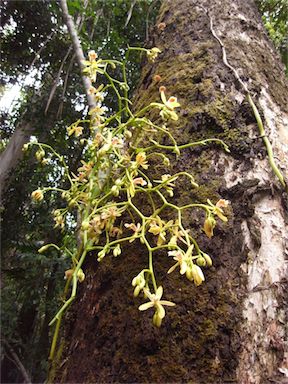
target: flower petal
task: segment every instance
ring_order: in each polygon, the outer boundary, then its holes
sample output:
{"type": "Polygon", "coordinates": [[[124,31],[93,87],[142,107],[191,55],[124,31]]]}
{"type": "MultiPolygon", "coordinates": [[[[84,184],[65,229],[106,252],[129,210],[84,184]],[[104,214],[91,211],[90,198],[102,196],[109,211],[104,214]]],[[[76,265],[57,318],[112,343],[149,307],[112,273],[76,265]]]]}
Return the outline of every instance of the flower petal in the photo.
{"type": "Polygon", "coordinates": [[[149,303],[145,303],[141,305],[140,305],[138,309],[141,311],[143,311],[148,309],[154,306],[155,305],[151,302],[147,302],[149,303]]]}
{"type": "Polygon", "coordinates": [[[181,263],[180,274],[182,275],[186,273],[188,267],[186,262],[185,261],[181,263]]]}
{"type": "Polygon", "coordinates": [[[179,264],[179,262],[178,262],[172,266],[167,272],[167,274],[169,274],[173,272],[179,264]]]}
{"type": "Polygon", "coordinates": [[[159,301],[160,300],[163,294],[163,287],[161,286],[159,286],[156,291],[156,297],[159,301]]]}
{"type": "Polygon", "coordinates": [[[164,300],[161,300],[159,303],[162,305],[171,306],[175,306],[176,304],[172,302],[164,300]]]}
{"type": "Polygon", "coordinates": [[[163,319],[165,316],[165,311],[164,307],[159,303],[161,302],[157,303],[156,307],[157,309],[157,314],[160,319],[163,319]]]}

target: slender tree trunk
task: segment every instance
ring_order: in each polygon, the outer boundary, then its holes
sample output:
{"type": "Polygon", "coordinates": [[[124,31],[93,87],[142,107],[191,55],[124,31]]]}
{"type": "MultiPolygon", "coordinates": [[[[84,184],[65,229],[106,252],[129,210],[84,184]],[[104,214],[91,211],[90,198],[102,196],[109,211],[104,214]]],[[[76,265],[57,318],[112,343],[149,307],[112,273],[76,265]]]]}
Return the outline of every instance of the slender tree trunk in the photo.
{"type": "Polygon", "coordinates": [[[23,157],[23,153],[22,149],[24,144],[28,142],[35,129],[33,123],[28,122],[23,124],[18,125],[9,142],[3,153],[0,156],[0,199],[6,190],[9,184],[9,176],[12,171],[23,157]]]}
{"type": "MultiPolygon", "coordinates": [[[[60,4],[62,11],[63,17],[66,24],[72,41],[73,47],[80,70],[84,68],[83,61],[85,59],[81,44],[74,21],[72,17],[69,12],[66,0],[60,0],[60,4]]],[[[88,102],[89,108],[93,108],[96,104],[94,98],[90,95],[89,90],[91,86],[91,80],[87,77],[82,75],[82,79],[84,87],[88,102]]],[[[87,5],[87,0],[85,1],[87,5]]]]}
{"type": "MultiPolygon", "coordinates": [[[[92,255],[86,264],[86,277],[65,326],[65,336],[61,345],[63,352],[56,382],[94,383],[99,382],[147,382],[230,383],[252,384],[287,382],[285,363],[285,298],[284,284],[286,280],[285,259],[287,252],[287,196],[269,164],[266,149],[260,136],[253,111],[247,100],[245,91],[233,71],[223,61],[223,51],[215,35],[224,43],[228,61],[233,66],[252,95],[265,123],[266,133],[273,146],[275,162],[287,178],[288,135],[287,130],[287,92],[283,69],[272,45],[268,40],[253,0],[221,0],[194,2],[190,0],[167,0],[162,3],[158,19],[162,28],[155,28],[152,45],[162,49],[161,57],[153,64],[145,64],[136,100],[139,106],[159,99],[158,86],[152,81],[155,74],[160,75],[169,95],[177,96],[181,104],[180,120],[172,128],[180,144],[210,137],[222,138],[229,146],[231,153],[227,154],[217,147],[209,146],[188,150],[181,159],[173,163],[171,172],[185,170],[193,173],[200,187],[191,191],[191,186],[182,184],[175,193],[175,199],[180,205],[190,199],[205,203],[208,198],[215,202],[221,197],[232,201],[228,223],[217,226],[214,237],[208,239],[199,232],[198,240],[204,250],[214,258],[213,267],[206,272],[206,281],[198,288],[176,274],[166,275],[172,261],[160,254],[156,262],[158,281],[166,287],[166,298],[175,302],[177,306],[170,310],[160,329],[154,328],[149,316],[138,311],[139,300],[133,298],[131,280],[143,267],[143,256],[138,246],[130,246],[115,260],[104,259],[100,266],[92,255]]],[[[195,235],[197,217],[192,214],[184,219],[195,235]]]]}
{"type": "MultiPolygon", "coordinates": [[[[4,200],[3,196],[9,185],[13,179],[13,171],[19,162],[22,160],[23,156],[22,148],[25,143],[29,142],[31,136],[35,131],[37,127],[32,121],[27,122],[23,122],[18,125],[7,146],[3,153],[0,156],[0,200],[4,200]]],[[[60,3],[63,14],[64,21],[67,26],[72,42],[73,48],[76,55],[78,65],[81,70],[83,66],[82,61],[85,59],[78,34],[77,29],[81,24],[83,18],[80,14],[75,24],[73,19],[69,14],[66,0],[61,0],[60,3]]],[[[95,102],[89,93],[89,89],[91,85],[90,81],[87,77],[83,76],[82,77],[84,88],[88,102],[89,108],[95,107],[95,102]]],[[[34,60],[32,61],[31,67],[33,66],[34,60]]],[[[48,101],[48,108],[51,101],[48,101]]],[[[53,93],[54,96],[55,89],[53,93]]],[[[87,6],[87,0],[86,1],[87,6]]]]}

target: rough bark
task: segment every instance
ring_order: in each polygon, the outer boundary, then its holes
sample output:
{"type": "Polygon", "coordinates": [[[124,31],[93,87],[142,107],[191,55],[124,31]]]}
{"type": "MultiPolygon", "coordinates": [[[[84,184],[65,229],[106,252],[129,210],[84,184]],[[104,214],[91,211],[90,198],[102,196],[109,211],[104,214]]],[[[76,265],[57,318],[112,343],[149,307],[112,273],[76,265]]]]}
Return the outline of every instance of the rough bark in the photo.
{"type": "MultiPolygon", "coordinates": [[[[152,80],[155,74],[159,74],[170,95],[178,96],[181,106],[181,118],[172,128],[180,144],[202,138],[215,137],[223,139],[230,147],[231,154],[223,153],[221,149],[212,146],[188,150],[180,160],[174,160],[171,171],[187,170],[194,174],[200,187],[192,191],[190,185],[182,184],[175,193],[175,199],[181,205],[192,199],[204,203],[208,197],[215,202],[221,197],[232,201],[228,224],[217,226],[214,237],[208,241],[198,228],[204,219],[193,212],[184,219],[194,234],[198,232],[199,244],[213,257],[214,266],[206,272],[206,282],[197,288],[176,274],[166,275],[171,263],[163,253],[156,259],[157,280],[165,286],[166,298],[178,304],[170,311],[160,329],[154,329],[149,315],[138,312],[140,300],[132,298],[131,279],[145,266],[140,246],[128,247],[118,259],[105,259],[99,266],[92,254],[85,266],[86,279],[65,325],[65,336],[61,342],[62,356],[55,382],[93,383],[98,382],[147,382],[231,383],[251,384],[287,382],[285,375],[285,301],[284,285],[286,281],[285,260],[287,253],[287,196],[271,170],[252,110],[234,73],[224,65],[220,44],[212,35],[207,14],[192,0],[166,1],[162,4],[157,23],[166,23],[165,30],[154,29],[152,46],[158,46],[163,52],[156,63],[144,65],[141,83],[136,98],[137,105],[143,105],[159,98],[158,88],[152,80]]],[[[286,82],[279,58],[268,39],[253,1],[229,0],[202,1],[201,5],[206,7],[213,20],[215,31],[224,43],[228,58],[250,90],[265,122],[267,134],[273,146],[277,163],[287,178],[287,100],[286,82]]],[[[155,163],[155,173],[161,172],[155,163]]]]}

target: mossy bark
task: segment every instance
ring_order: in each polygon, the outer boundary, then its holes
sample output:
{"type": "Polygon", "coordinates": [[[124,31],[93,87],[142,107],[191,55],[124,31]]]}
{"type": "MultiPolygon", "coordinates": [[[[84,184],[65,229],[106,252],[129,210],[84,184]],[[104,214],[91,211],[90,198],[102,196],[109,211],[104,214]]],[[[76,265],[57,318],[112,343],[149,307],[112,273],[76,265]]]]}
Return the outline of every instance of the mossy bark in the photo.
{"type": "MultiPolygon", "coordinates": [[[[223,63],[220,45],[212,35],[207,14],[192,0],[166,1],[162,4],[157,23],[166,23],[164,30],[155,27],[150,46],[158,46],[163,52],[154,64],[145,63],[139,88],[135,97],[137,106],[143,106],[153,100],[159,100],[158,85],[165,85],[168,95],[177,96],[181,104],[180,119],[171,128],[180,144],[204,138],[220,138],[230,146],[231,154],[225,154],[221,147],[213,145],[186,150],[177,161],[174,157],[171,172],[185,170],[195,175],[199,188],[193,190],[189,184],[178,184],[174,198],[180,205],[192,199],[204,203],[209,197],[214,203],[221,197],[231,201],[228,224],[218,224],[214,236],[210,241],[202,234],[203,216],[191,213],[185,217],[185,223],[197,237],[202,248],[214,258],[213,267],[205,272],[206,281],[198,288],[176,273],[166,276],[172,262],[162,252],[154,259],[158,282],[165,286],[165,299],[173,301],[178,305],[169,311],[160,330],[153,327],[150,316],[137,310],[142,299],[134,299],[130,280],[146,265],[146,253],[137,245],[131,244],[117,260],[107,258],[99,265],[92,254],[85,265],[86,278],[65,324],[64,349],[55,382],[95,383],[100,382],[130,383],[135,382],[239,383],[261,383],[281,380],[285,355],[284,348],[283,285],[287,215],[285,211],[285,196],[267,161],[266,151],[258,132],[254,115],[234,75],[223,63]],[[161,82],[156,84],[153,80],[155,74],[161,75],[161,82]]],[[[276,53],[268,39],[253,1],[207,0],[200,3],[209,10],[215,30],[223,40],[229,60],[247,84],[266,123],[267,133],[272,140],[277,159],[287,164],[285,144],[287,139],[283,123],[287,109],[284,72],[276,53]]],[[[156,165],[152,171],[156,174],[162,171],[156,165]]]]}

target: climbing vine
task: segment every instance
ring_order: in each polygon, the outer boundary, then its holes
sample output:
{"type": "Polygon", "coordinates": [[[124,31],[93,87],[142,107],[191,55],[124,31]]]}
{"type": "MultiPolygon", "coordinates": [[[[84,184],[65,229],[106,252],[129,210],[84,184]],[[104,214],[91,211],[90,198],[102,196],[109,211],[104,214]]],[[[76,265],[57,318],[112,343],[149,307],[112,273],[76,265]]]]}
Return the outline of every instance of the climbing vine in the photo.
{"type": "Polygon", "coordinates": [[[68,136],[74,136],[84,148],[85,157],[76,175],[70,171],[63,157],[47,144],[32,142],[25,145],[26,150],[31,146],[37,146],[36,157],[43,165],[52,160],[45,155],[48,151],[63,171],[64,176],[69,185],[67,189],[56,187],[42,188],[32,192],[32,199],[37,202],[41,202],[49,191],[59,192],[66,203],[64,207],[57,209],[53,212],[55,226],[63,230],[71,224],[71,212],[77,211],[79,224],[78,233],[78,246],[74,249],[60,248],[55,244],[47,244],[39,249],[40,254],[53,247],[71,257],[71,268],[65,271],[66,284],[64,296],[70,294],[49,324],[57,323],[51,349],[50,358],[53,358],[62,316],[75,298],[78,284],[84,281],[85,274],[82,268],[87,254],[95,254],[99,263],[109,254],[118,257],[122,252],[124,243],[140,242],[147,249],[147,267],[139,272],[131,281],[135,297],[141,295],[149,300],[138,307],[141,312],[154,307],[153,324],[159,328],[165,315],[164,306],[175,306],[173,302],[162,300],[163,287],[157,283],[157,273],[154,269],[153,255],[163,249],[172,259],[168,275],[176,270],[197,286],[205,280],[203,269],[212,265],[211,257],[201,249],[189,229],[184,226],[182,218],[184,211],[201,208],[205,213],[203,229],[208,238],[212,237],[217,217],[224,222],[228,221],[224,211],[229,202],[221,199],[213,204],[209,199],[205,205],[191,201],[188,205],[179,206],[173,200],[173,190],[179,178],[186,178],[193,189],[198,187],[191,173],[184,171],[173,174],[169,173],[170,163],[167,153],[178,157],[187,148],[214,142],[223,146],[224,150],[229,152],[227,145],[221,140],[212,138],[180,145],[176,141],[169,127],[170,122],[179,120],[177,111],[180,105],[176,97],[168,95],[167,89],[163,86],[159,87],[160,100],[154,101],[137,111],[133,110],[131,101],[128,97],[129,87],[127,83],[126,69],[129,53],[133,51],[145,52],[149,61],[155,61],[160,52],[158,48],[149,49],[129,47],[123,61],[99,59],[94,51],[89,51],[88,60],[84,61],[84,72],[94,84],[99,76],[104,82],[96,88],[92,86],[89,91],[97,104],[89,113],[89,119],[76,121],[67,130],[68,136]],[[165,171],[159,179],[153,179],[149,168],[154,158],[162,162],[165,171]],[[112,113],[105,108],[104,99],[110,91],[118,100],[118,109],[116,113],[112,113]],[[166,209],[172,214],[169,221],[163,220],[163,214],[166,209]],[[118,69],[122,75],[120,80],[112,76],[118,69]],[[145,212],[136,204],[140,197],[145,212]],[[84,126],[89,126],[88,134],[84,131],[84,126]],[[165,137],[167,145],[162,144],[165,137]]]}

